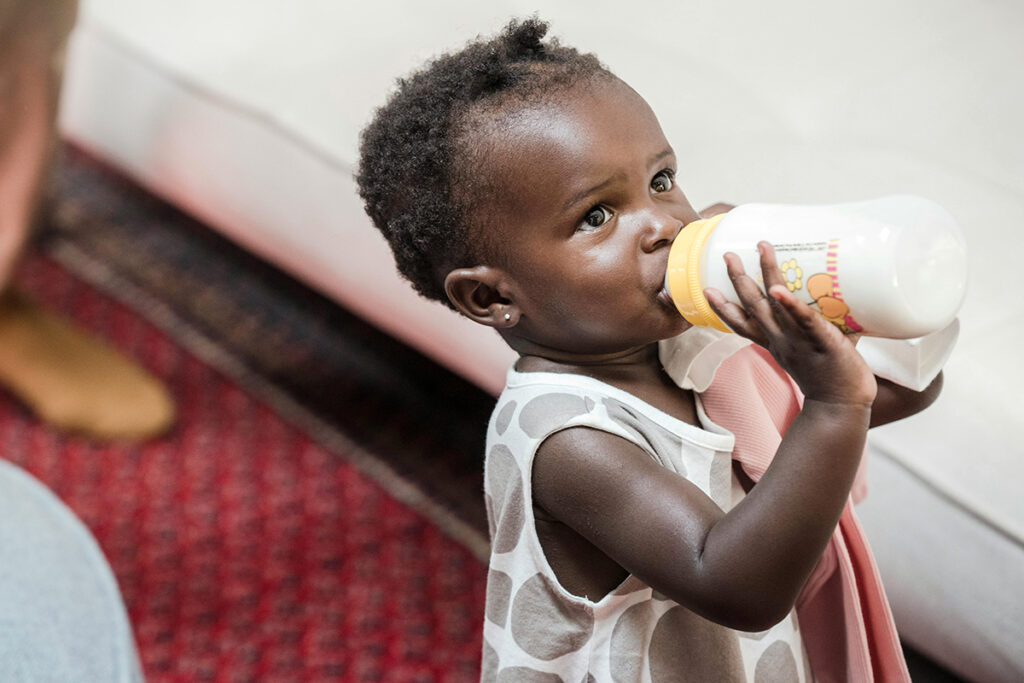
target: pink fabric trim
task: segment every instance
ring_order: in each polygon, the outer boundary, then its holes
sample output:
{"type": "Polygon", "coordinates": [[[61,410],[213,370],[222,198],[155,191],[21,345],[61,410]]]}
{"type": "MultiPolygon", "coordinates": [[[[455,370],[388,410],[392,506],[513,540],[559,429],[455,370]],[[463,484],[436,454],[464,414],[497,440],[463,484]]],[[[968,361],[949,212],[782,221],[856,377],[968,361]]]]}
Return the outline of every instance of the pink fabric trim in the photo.
{"type": "MultiPolygon", "coordinates": [[[[816,681],[895,682],[910,681],[894,623],[875,563],[849,500],[825,553],[806,585],[797,605],[803,637],[816,681]]],[[[780,368],[763,348],[751,345],[738,351],[721,364],[712,383],[701,396],[704,409],[713,421],[731,431],[736,437],[734,456],[754,482],[759,480],[771,462],[786,430],[802,406],[802,396],[792,379],[780,368]]],[[[863,462],[853,488],[858,501],[865,491],[863,462]]]]}

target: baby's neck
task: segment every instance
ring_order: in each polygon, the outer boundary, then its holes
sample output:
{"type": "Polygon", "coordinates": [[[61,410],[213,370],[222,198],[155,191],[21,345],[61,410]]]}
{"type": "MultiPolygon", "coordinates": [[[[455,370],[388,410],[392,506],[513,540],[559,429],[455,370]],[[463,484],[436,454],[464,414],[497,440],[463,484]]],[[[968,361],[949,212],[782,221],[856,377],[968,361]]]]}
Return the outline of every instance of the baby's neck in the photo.
{"type": "Polygon", "coordinates": [[[656,343],[644,347],[605,354],[569,354],[553,352],[549,353],[521,353],[515,368],[521,372],[546,372],[579,374],[600,379],[611,377],[625,377],[637,375],[647,375],[653,370],[661,370],[661,365],[658,356],[658,346],[656,343]]]}

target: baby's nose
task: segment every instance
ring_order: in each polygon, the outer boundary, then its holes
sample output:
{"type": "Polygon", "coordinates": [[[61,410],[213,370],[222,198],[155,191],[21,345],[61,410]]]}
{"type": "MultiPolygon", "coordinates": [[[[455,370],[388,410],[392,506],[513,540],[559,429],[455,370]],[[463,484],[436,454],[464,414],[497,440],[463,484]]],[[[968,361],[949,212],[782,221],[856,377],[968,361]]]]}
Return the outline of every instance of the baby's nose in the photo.
{"type": "Polygon", "coordinates": [[[683,222],[666,213],[660,212],[652,212],[646,224],[643,236],[642,245],[645,251],[653,251],[672,242],[682,228],[683,222]]]}

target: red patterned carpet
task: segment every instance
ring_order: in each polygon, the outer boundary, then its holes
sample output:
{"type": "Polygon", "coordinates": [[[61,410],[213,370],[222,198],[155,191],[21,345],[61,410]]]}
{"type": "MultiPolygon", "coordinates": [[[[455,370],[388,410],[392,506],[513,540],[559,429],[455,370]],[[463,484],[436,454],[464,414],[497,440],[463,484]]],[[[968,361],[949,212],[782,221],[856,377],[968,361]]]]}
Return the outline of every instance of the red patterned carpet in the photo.
{"type": "Polygon", "coordinates": [[[180,407],[180,422],[168,436],[144,445],[96,445],[52,433],[6,394],[0,392],[0,453],[49,485],[88,524],[112,564],[128,607],[148,681],[465,681],[477,679],[486,569],[470,551],[444,534],[423,515],[400,502],[354,466],[349,453],[330,450],[189,352],[139,315],[78,280],[49,257],[32,256],[19,273],[18,286],[135,358],[167,382],[180,407]]]}

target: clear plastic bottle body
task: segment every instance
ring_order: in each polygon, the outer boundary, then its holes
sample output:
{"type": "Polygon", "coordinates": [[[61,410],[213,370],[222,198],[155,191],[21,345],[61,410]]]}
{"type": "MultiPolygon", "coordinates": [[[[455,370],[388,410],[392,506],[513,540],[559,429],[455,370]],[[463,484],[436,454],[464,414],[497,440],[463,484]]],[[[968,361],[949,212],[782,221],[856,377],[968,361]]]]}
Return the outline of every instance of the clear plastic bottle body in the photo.
{"type": "Polygon", "coordinates": [[[900,339],[917,338],[947,326],[957,314],[966,290],[966,245],[961,231],[949,213],[932,201],[908,195],[895,195],[856,203],[814,206],[755,204],[740,205],[711,224],[687,226],[681,235],[696,230],[673,249],[667,281],[670,293],[682,313],[693,323],[726,329],[704,302],[694,300],[708,287],[713,287],[738,304],[722,256],[731,250],[743,260],[745,271],[761,283],[761,272],[756,243],[765,239],[773,244],[786,284],[792,293],[846,332],[861,332],[866,335],[900,339]]]}

